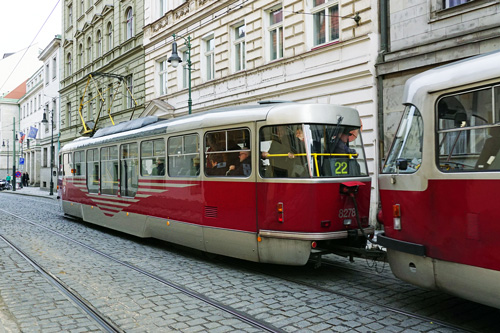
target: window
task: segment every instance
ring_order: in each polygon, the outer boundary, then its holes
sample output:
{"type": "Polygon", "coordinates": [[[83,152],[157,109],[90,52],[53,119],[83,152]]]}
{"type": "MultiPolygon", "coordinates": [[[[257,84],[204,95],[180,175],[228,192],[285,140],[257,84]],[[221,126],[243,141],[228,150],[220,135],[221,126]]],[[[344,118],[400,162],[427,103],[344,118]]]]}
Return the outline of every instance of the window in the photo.
{"type": "Polygon", "coordinates": [[[66,105],[66,127],[70,127],[71,125],[71,102],[68,102],[66,105]]]}
{"type": "Polygon", "coordinates": [[[96,49],[96,57],[99,58],[102,54],[102,38],[101,31],[99,30],[97,31],[96,40],[97,38],[96,44],[97,48],[96,49]]]}
{"type": "Polygon", "coordinates": [[[87,64],[90,64],[92,61],[92,41],[90,37],[87,40],[87,64]]]}
{"type": "Polygon", "coordinates": [[[84,0],[80,0],[80,15],[83,15],[85,13],[85,9],[84,0]]]}
{"type": "Polygon", "coordinates": [[[47,167],[48,165],[48,148],[43,148],[43,154],[42,163],[42,167],[47,167]]]}
{"type": "Polygon", "coordinates": [[[98,91],[98,95],[96,96],[97,100],[97,110],[98,114],[101,114],[102,110],[104,107],[104,100],[103,93],[104,93],[102,88],[99,88],[98,91]]]}
{"type": "Polygon", "coordinates": [[[274,60],[279,59],[283,57],[283,10],[281,6],[280,7],[273,9],[269,12],[269,28],[268,28],[270,43],[270,60],[274,60]]]}
{"type": "Polygon", "coordinates": [[[417,171],[422,161],[422,148],[424,131],[423,119],[418,109],[412,105],[408,105],[405,109],[397,131],[395,139],[389,152],[387,160],[383,168],[383,173],[394,173],[398,172],[403,173],[413,173],[417,171]]]}
{"type": "Polygon", "coordinates": [[[79,68],[82,68],[83,66],[83,44],[80,44],[79,47],[78,60],[78,64],[77,64],[79,68]]]}
{"type": "Polygon", "coordinates": [[[87,187],[89,193],[99,193],[99,160],[98,149],[88,149],[87,152],[87,187]]]}
{"type": "Polygon", "coordinates": [[[72,162],[72,154],[70,153],[65,153],[63,156],[63,175],[64,177],[68,177],[72,176],[71,170],[73,165],[72,162]]]}
{"type": "Polygon", "coordinates": [[[68,27],[72,26],[73,22],[73,16],[72,18],[73,13],[72,4],[69,4],[68,7],[68,14],[67,19],[68,17],[67,27],[68,27]]]}
{"type": "Polygon", "coordinates": [[[67,56],[66,68],[66,72],[67,76],[73,75],[72,74],[72,57],[71,53],[68,53],[67,56]]]}
{"type": "Polygon", "coordinates": [[[133,77],[134,76],[130,75],[126,77],[127,90],[125,94],[125,95],[127,99],[127,107],[130,108],[134,107],[135,105],[135,103],[133,97],[133,77]]]}
{"type": "Polygon", "coordinates": [[[57,58],[56,56],[52,58],[52,78],[53,80],[56,79],[57,75],[57,58]]]}
{"type": "Polygon", "coordinates": [[[182,65],[177,67],[177,75],[178,85],[179,89],[184,89],[188,88],[189,76],[189,71],[187,63],[188,59],[188,51],[186,47],[185,46],[178,49],[178,55],[182,60],[183,61],[179,64],[182,65]]]}
{"type": "Polygon", "coordinates": [[[113,111],[111,110],[114,98],[114,86],[113,84],[109,84],[108,87],[108,103],[107,107],[109,112],[113,111]]]}
{"type": "Polygon", "coordinates": [[[441,171],[448,172],[483,171],[500,170],[500,86],[491,86],[486,88],[445,96],[438,101],[436,112],[438,116],[438,166],[441,171]]]}
{"type": "Polygon", "coordinates": [[[164,163],[165,159],[165,143],[163,139],[153,140],[145,141],[141,143],[141,176],[163,176],[165,173],[165,167],[164,163]]]}
{"type": "Polygon", "coordinates": [[[457,6],[468,2],[472,1],[474,0],[444,0],[444,8],[449,8],[457,6]]]}
{"type": "Polygon", "coordinates": [[[120,156],[120,161],[121,165],[120,170],[120,192],[121,196],[132,197],[136,195],[138,188],[139,163],[138,161],[139,155],[137,142],[128,144],[121,145],[120,156]]]}
{"type": "Polygon", "coordinates": [[[339,39],[339,14],[337,1],[317,0],[313,0],[314,9],[312,9],[313,19],[313,44],[315,46],[334,41],[339,39]]]}
{"type": "Polygon", "coordinates": [[[117,146],[110,146],[101,148],[101,175],[100,179],[101,189],[101,194],[116,195],[118,194],[118,150],[117,146]]]}
{"type": "Polygon", "coordinates": [[[49,82],[50,68],[49,64],[48,62],[45,66],[45,84],[49,84],[50,80],[49,82]]]}
{"type": "Polygon", "coordinates": [[[85,176],[86,174],[85,151],[78,151],[74,153],[74,158],[75,162],[74,169],[75,167],[74,174],[76,176],[85,176]]]}
{"type": "Polygon", "coordinates": [[[161,61],[160,60],[158,65],[159,69],[159,92],[160,96],[168,94],[167,93],[168,80],[167,73],[167,64],[168,64],[166,59],[165,59],[161,61]]]}
{"type": "Polygon", "coordinates": [[[133,12],[132,8],[129,8],[126,13],[126,38],[127,40],[133,37],[134,28],[133,25],[133,12]]]}
{"type": "Polygon", "coordinates": [[[107,26],[107,51],[111,51],[113,47],[113,27],[111,22],[109,22],[107,26]]]}
{"type": "Polygon", "coordinates": [[[294,124],[262,127],[259,133],[260,151],[258,155],[262,157],[259,167],[260,175],[264,178],[292,178],[345,177],[368,176],[368,171],[361,138],[358,127],[328,124],[294,124]]]}
{"type": "Polygon", "coordinates": [[[159,4],[159,15],[160,17],[164,15],[167,11],[168,9],[167,0],[158,0],[159,4]]]}
{"type": "Polygon", "coordinates": [[[215,41],[213,37],[213,36],[206,39],[204,41],[204,46],[205,54],[204,52],[205,68],[205,78],[207,81],[215,78],[215,54],[214,50],[215,46],[215,41]]]}
{"type": "Polygon", "coordinates": [[[208,132],[205,136],[205,174],[208,176],[217,176],[246,177],[250,176],[251,172],[251,160],[250,131],[247,129],[233,129],[224,131],[208,132]]]}
{"type": "Polygon", "coordinates": [[[198,176],[200,171],[200,166],[199,143],[198,135],[194,134],[186,135],[173,137],[168,140],[168,174],[172,177],[187,177],[198,176]]]}
{"type": "Polygon", "coordinates": [[[234,39],[233,45],[234,49],[234,59],[235,65],[234,69],[237,71],[244,70],[246,66],[245,65],[245,33],[246,27],[244,23],[243,23],[233,27],[234,39]]]}

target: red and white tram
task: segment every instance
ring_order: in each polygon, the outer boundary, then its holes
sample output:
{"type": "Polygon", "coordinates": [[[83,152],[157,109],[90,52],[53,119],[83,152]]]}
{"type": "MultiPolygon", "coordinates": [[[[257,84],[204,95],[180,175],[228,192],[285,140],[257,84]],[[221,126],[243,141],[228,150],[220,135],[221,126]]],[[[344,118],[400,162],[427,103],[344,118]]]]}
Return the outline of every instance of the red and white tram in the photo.
{"type": "Polygon", "coordinates": [[[406,84],[404,96],[405,110],[395,138],[379,179],[380,195],[385,235],[379,236],[379,244],[387,246],[390,265],[394,274],[401,279],[424,288],[441,290],[473,301],[500,308],[500,206],[497,191],[500,187],[500,50],[432,69],[411,78],[406,84]]]}
{"type": "Polygon", "coordinates": [[[329,105],[267,102],[260,105],[231,107],[165,120],[154,117],[146,117],[99,130],[90,138],[79,138],[63,147],[60,154],[61,200],[64,213],[103,226],[141,237],[152,237],[204,251],[258,262],[297,265],[304,265],[312,254],[335,251],[335,246],[363,248],[366,241],[362,234],[373,234],[373,229],[368,223],[371,184],[360,134],[360,120],[357,110],[347,107],[329,105]]]}

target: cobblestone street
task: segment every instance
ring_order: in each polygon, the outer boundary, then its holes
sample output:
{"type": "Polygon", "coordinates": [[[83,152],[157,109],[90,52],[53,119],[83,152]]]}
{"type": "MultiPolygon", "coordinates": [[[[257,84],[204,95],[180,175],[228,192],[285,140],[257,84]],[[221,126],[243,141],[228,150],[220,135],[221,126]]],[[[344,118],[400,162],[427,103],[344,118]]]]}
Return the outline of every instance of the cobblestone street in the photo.
{"type": "MultiPolygon", "coordinates": [[[[329,256],[321,268],[279,266],[248,263],[222,257],[209,260],[200,253],[153,240],[144,240],[105,230],[64,218],[55,199],[39,189],[24,188],[14,193],[1,193],[0,212],[4,215],[0,224],[1,243],[0,321],[4,332],[104,331],[100,323],[55,284],[59,283],[86,302],[93,311],[109,322],[114,331],[140,332],[181,331],[199,332],[203,331],[224,332],[240,331],[251,332],[263,331],[412,332],[453,332],[466,331],[495,332],[498,325],[497,310],[435,292],[428,292],[405,284],[395,279],[386,265],[381,274],[368,267],[363,259],[350,264],[346,259],[329,256]],[[33,265],[22,258],[26,255],[44,270],[36,270],[33,265]],[[6,241],[16,245],[23,253],[12,249],[6,241]]],[[[381,271],[384,266],[380,262],[376,269],[381,271]]]]}

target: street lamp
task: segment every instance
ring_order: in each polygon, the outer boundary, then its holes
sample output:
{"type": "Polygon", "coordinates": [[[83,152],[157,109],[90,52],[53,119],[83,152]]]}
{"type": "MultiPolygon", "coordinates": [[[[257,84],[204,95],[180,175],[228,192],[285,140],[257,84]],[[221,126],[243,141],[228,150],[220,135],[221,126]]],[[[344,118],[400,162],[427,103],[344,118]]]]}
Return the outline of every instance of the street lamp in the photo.
{"type": "MultiPolygon", "coordinates": [[[[192,111],[191,85],[191,61],[190,56],[191,50],[190,35],[186,38],[182,36],[177,36],[184,39],[186,43],[187,51],[187,61],[186,61],[188,69],[188,111],[190,115],[192,111]]],[[[173,68],[177,68],[178,64],[183,61],[179,56],[177,50],[176,36],[174,33],[173,36],[174,40],[172,44],[172,53],[171,57],[169,57],[167,61],[172,64],[173,68]]]]}
{"type": "MultiPolygon", "coordinates": [[[[54,128],[53,115],[53,110],[51,110],[51,122],[50,120],[51,126],[51,148],[50,175],[50,188],[49,195],[53,195],[53,190],[54,186],[53,179],[54,156],[54,152],[53,133],[54,128]]],[[[48,107],[46,107],[44,111],[43,118],[41,122],[45,124],[48,123],[47,117],[46,113],[49,112],[48,107]]]]}

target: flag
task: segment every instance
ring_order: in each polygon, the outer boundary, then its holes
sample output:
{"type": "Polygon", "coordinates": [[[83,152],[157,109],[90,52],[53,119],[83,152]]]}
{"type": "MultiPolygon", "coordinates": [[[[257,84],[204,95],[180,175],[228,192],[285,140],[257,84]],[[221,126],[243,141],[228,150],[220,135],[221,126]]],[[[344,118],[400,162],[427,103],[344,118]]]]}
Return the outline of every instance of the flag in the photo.
{"type": "Polygon", "coordinates": [[[20,132],[20,137],[19,142],[22,143],[23,143],[24,140],[26,136],[26,134],[22,132],[20,132]]]}
{"type": "Polygon", "coordinates": [[[38,130],[37,128],[33,127],[30,126],[30,130],[28,136],[28,138],[36,139],[37,134],[38,130]]]}

